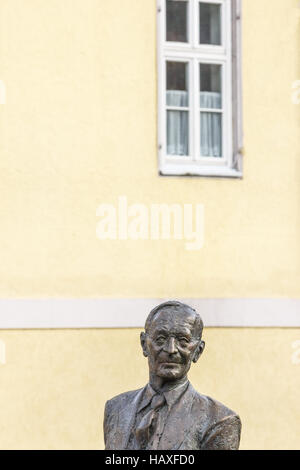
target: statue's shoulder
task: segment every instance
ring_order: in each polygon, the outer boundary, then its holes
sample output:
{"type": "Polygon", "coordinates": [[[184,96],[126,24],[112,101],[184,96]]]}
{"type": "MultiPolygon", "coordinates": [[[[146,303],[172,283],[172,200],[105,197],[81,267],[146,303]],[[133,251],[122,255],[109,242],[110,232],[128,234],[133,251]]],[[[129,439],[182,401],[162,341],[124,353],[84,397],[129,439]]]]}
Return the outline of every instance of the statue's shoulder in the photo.
{"type": "Polygon", "coordinates": [[[120,409],[124,407],[128,403],[132,402],[135,398],[143,389],[138,389],[131,391],[125,392],[116,396],[112,398],[107,401],[105,407],[108,412],[112,409],[120,408],[120,409]]]}
{"type": "Polygon", "coordinates": [[[209,416],[213,422],[221,421],[225,418],[233,416],[239,418],[236,412],[229,408],[225,405],[217,400],[208,396],[201,394],[194,389],[194,403],[193,407],[195,411],[197,410],[202,413],[204,413],[209,416]]]}
{"type": "Polygon", "coordinates": [[[208,450],[233,450],[238,449],[241,432],[241,421],[237,413],[217,400],[208,396],[199,393],[195,391],[191,413],[197,428],[198,435],[200,436],[200,448],[208,450]]]}

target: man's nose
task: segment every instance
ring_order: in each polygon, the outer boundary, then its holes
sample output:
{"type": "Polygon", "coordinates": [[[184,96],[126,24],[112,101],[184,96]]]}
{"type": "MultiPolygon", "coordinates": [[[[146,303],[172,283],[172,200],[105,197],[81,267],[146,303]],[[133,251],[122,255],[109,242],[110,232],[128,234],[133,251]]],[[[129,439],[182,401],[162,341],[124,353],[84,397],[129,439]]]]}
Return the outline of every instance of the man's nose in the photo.
{"type": "Polygon", "coordinates": [[[172,336],[166,343],[164,349],[164,350],[170,354],[174,354],[177,350],[175,342],[175,340],[172,336]]]}

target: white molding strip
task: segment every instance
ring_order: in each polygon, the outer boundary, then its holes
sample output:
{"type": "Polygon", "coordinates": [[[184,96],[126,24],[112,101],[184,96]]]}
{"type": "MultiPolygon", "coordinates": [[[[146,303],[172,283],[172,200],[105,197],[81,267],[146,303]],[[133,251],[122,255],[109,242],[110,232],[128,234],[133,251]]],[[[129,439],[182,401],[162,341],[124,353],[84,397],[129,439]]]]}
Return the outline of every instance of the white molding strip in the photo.
{"type": "MultiPolygon", "coordinates": [[[[153,307],[168,299],[152,298],[128,299],[122,299],[0,299],[0,329],[27,329],[86,328],[124,328],[143,327],[147,315],[153,307]]],[[[300,327],[300,299],[178,299],[194,307],[201,314],[205,327],[300,327]]]]}

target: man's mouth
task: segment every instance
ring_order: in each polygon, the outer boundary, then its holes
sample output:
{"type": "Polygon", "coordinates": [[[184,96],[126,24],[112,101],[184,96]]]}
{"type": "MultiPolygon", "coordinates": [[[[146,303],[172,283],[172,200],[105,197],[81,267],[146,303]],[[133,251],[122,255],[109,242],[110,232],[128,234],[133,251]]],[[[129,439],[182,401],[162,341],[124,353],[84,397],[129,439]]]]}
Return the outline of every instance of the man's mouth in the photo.
{"type": "Polygon", "coordinates": [[[181,364],[181,362],[173,360],[174,361],[170,361],[164,360],[165,361],[160,361],[160,364],[171,365],[177,365],[181,364]]]}

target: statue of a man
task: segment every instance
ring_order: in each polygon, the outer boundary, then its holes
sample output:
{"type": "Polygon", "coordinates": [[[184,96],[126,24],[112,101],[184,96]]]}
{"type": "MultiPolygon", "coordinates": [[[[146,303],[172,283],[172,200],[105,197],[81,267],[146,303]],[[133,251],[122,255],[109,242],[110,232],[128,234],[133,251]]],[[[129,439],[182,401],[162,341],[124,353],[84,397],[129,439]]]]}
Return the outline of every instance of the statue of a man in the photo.
{"type": "Polygon", "coordinates": [[[188,381],[187,375],[192,362],[196,363],[203,351],[205,344],[202,338],[203,323],[198,313],[186,304],[170,300],[158,306],[151,311],[146,321],[145,330],[140,337],[144,356],[148,358],[149,372],[149,382],[144,388],[124,393],[108,401],[105,408],[104,433],[106,449],[121,450],[205,450],[234,450],[239,448],[241,425],[239,416],[219,402],[209,397],[199,394],[188,381]]]}

